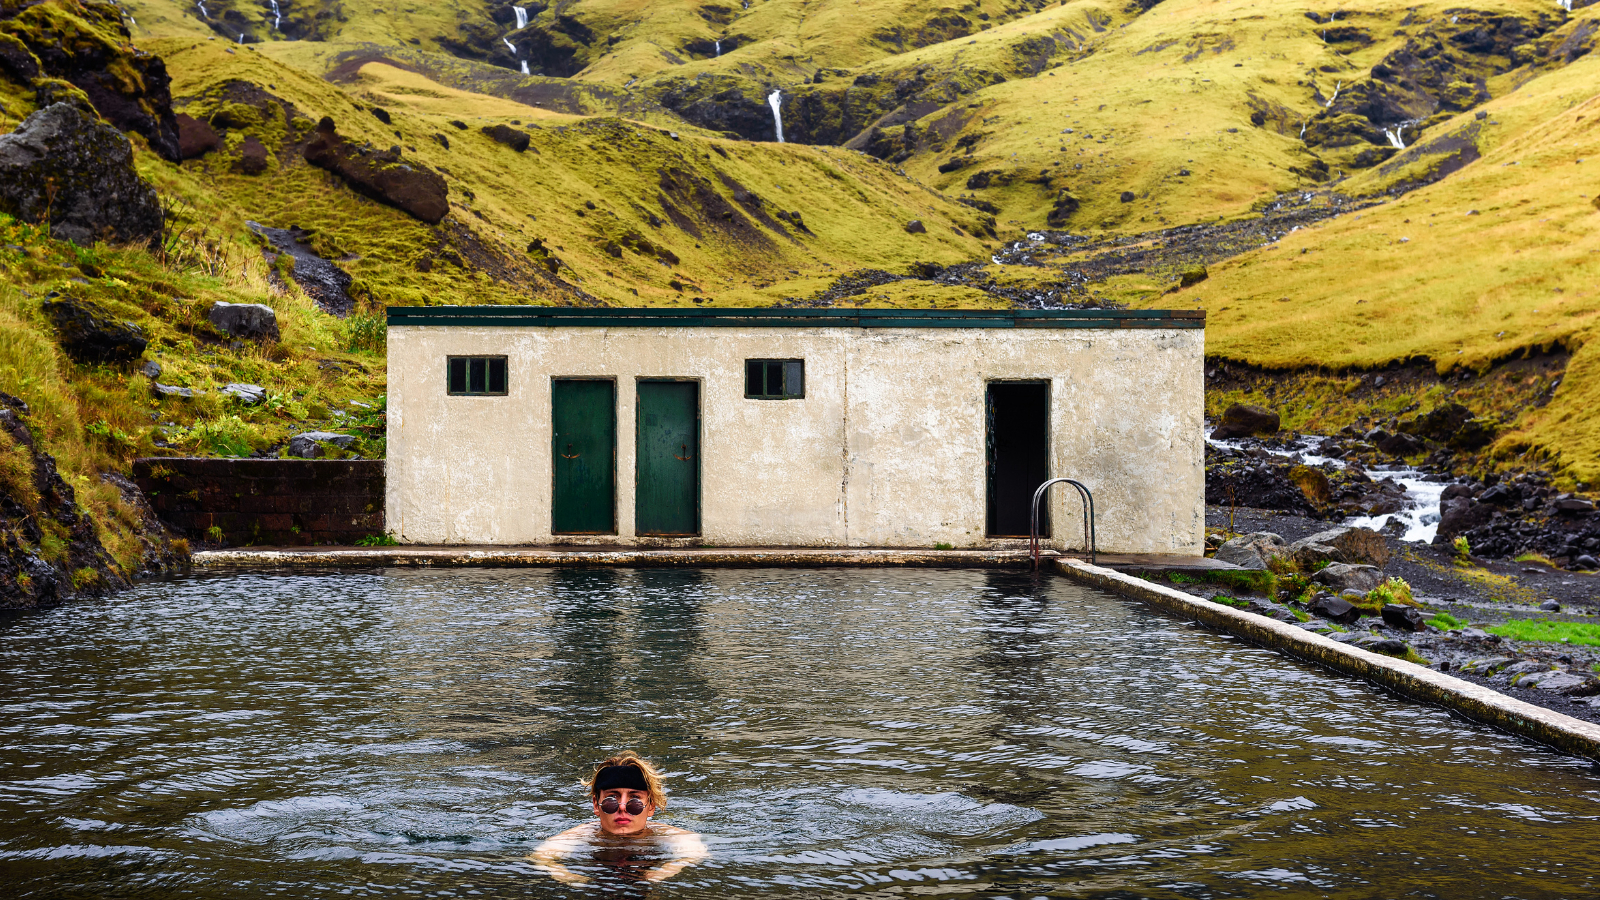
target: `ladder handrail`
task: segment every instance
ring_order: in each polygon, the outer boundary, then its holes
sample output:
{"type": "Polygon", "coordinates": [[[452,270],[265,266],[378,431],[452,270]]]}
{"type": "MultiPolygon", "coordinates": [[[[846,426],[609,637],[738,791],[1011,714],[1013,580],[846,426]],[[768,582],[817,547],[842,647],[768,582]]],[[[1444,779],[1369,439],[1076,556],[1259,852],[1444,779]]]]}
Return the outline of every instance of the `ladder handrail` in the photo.
{"type": "Polygon", "coordinates": [[[1030,552],[1034,569],[1038,569],[1040,552],[1039,535],[1039,504],[1049,488],[1056,484],[1065,483],[1072,485],[1078,492],[1083,503],[1084,519],[1084,533],[1088,547],[1091,565],[1096,563],[1095,513],[1092,492],[1079,481],[1069,478],[1054,478],[1042,483],[1035,491],[1032,502],[1030,524],[1030,552]]]}

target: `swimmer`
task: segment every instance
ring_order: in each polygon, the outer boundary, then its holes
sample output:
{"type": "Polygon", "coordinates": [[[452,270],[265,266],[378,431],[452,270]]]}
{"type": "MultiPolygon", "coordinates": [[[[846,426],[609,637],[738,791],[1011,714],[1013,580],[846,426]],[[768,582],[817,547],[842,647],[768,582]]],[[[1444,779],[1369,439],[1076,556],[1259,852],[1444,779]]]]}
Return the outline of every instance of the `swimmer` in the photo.
{"type": "Polygon", "coordinates": [[[617,869],[619,875],[659,883],[708,856],[705,845],[696,833],[679,828],[649,822],[657,808],[665,808],[666,800],[660,777],[649,762],[630,753],[605,759],[585,782],[598,821],[575,826],[543,842],[528,858],[557,880],[571,884],[585,883],[589,879],[570,870],[558,860],[582,856],[617,869]]]}

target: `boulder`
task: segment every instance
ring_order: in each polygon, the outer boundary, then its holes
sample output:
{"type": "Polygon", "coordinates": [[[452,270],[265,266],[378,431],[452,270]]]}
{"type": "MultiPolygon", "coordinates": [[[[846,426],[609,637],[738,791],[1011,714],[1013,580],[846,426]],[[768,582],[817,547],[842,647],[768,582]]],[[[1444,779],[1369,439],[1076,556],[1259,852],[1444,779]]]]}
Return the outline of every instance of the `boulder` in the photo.
{"type": "Polygon", "coordinates": [[[1387,604],[1382,607],[1381,616],[1386,625],[1408,631],[1416,631],[1423,630],[1426,626],[1426,617],[1421,611],[1413,607],[1397,604],[1387,604]]]}
{"type": "Polygon", "coordinates": [[[443,177],[433,170],[419,163],[402,162],[399,147],[381,151],[355,143],[337,135],[332,118],[324,117],[317,126],[315,135],[302,152],[307,161],[342,178],[357,192],[400,209],[429,224],[438,224],[449,212],[448,189],[443,177]]]}
{"type": "Polygon", "coordinates": [[[1478,527],[1490,521],[1494,511],[1492,506],[1478,502],[1469,497],[1458,497],[1441,502],[1440,520],[1434,542],[1436,544],[1448,544],[1458,535],[1478,527]]]}
{"type": "Polygon", "coordinates": [[[1266,532],[1258,532],[1233,538],[1220,546],[1214,556],[1218,560],[1250,569],[1266,569],[1272,559],[1286,555],[1286,545],[1284,539],[1277,534],[1266,532]]]}
{"type": "Polygon", "coordinates": [[[1234,404],[1224,412],[1219,426],[1211,435],[1212,439],[1229,439],[1258,434],[1274,434],[1280,429],[1280,418],[1277,413],[1263,407],[1251,404],[1234,404]]]}
{"type": "Polygon", "coordinates": [[[1313,581],[1340,592],[1350,590],[1365,594],[1376,588],[1382,581],[1381,571],[1374,566],[1334,563],[1315,573],[1312,577],[1313,581]]]}
{"type": "Polygon", "coordinates": [[[212,306],[208,316],[210,322],[220,332],[239,339],[263,339],[278,340],[281,336],[275,312],[272,308],[262,304],[236,304],[219,301],[212,306]]]}
{"type": "Polygon", "coordinates": [[[1309,536],[1288,546],[1287,552],[1295,561],[1308,568],[1323,560],[1374,566],[1380,569],[1387,565],[1391,555],[1385,538],[1376,531],[1363,527],[1342,526],[1309,536]]]}
{"type": "Polygon", "coordinates": [[[1454,449],[1470,451],[1480,449],[1493,440],[1496,429],[1493,423],[1474,416],[1470,409],[1458,403],[1450,402],[1435,408],[1429,412],[1401,422],[1399,428],[1403,432],[1448,445],[1454,449]]]}
{"type": "Polygon", "coordinates": [[[1395,639],[1382,639],[1372,643],[1365,648],[1377,653],[1392,656],[1404,656],[1409,647],[1405,642],[1395,639]]]}
{"type": "Polygon", "coordinates": [[[927,229],[921,220],[911,220],[904,226],[904,230],[908,233],[913,234],[927,234],[927,229]]]}
{"type": "Polygon", "coordinates": [[[1309,604],[1307,610],[1318,616],[1340,624],[1353,624],[1360,616],[1360,610],[1348,602],[1330,594],[1322,593],[1309,604]]]}
{"type": "Polygon", "coordinates": [[[530,135],[526,132],[513,128],[504,124],[497,124],[490,126],[485,126],[480,129],[482,133],[499,143],[503,144],[520,153],[528,150],[530,145],[530,135]]]}
{"type": "Polygon", "coordinates": [[[265,146],[253,135],[249,135],[242,142],[240,148],[240,158],[232,165],[235,171],[248,175],[257,175],[269,169],[269,155],[265,146]]]}
{"type": "Polygon", "coordinates": [[[221,393],[234,397],[246,405],[255,405],[266,400],[266,390],[258,385],[238,383],[230,383],[222,386],[221,393]]]}
{"type": "Polygon", "coordinates": [[[1531,675],[1517,681],[1517,687],[1535,687],[1540,690],[1553,692],[1564,696],[1575,697],[1592,696],[1600,693],[1600,681],[1594,677],[1570,672],[1556,671],[1541,676],[1531,675]]]}
{"type": "Polygon", "coordinates": [[[186,160],[200,157],[221,147],[220,137],[216,131],[208,122],[181,113],[176,116],[178,128],[178,138],[179,154],[182,159],[186,160]]]}
{"type": "Polygon", "coordinates": [[[133,323],[116,320],[102,307],[87,301],[69,298],[46,300],[41,310],[57,329],[62,348],[72,359],[84,363],[126,363],[138,358],[144,353],[148,343],[141,329],[133,323]]]}
{"type": "Polygon", "coordinates": [[[163,369],[159,362],[152,360],[147,360],[140,371],[148,379],[153,381],[161,375],[163,369]]]}
{"type": "Polygon", "coordinates": [[[291,437],[288,446],[288,452],[290,456],[306,459],[314,459],[324,455],[323,444],[330,444],[343,449],[349,449],[357,440],[356,436],[318,431],[302,433],[291,437]]]}
{"type": "Polygon", "coordinates": [[[1421,440],[1412,435],[1401,433],[1389,435],[1375,444],[1379,450],[1392,456],[1403,457],[1413,456],[1424,451],[1426,447],[1421,440]]]}
{"type": "Polygon", "coordinates": [[[167,385],[159,383],[154,383],[152,387],[155,394],[164,397],[176,397],[182,399],[192,399],[195,392],[190,388],[167,385]]]}
{"type": "Polygon", "coordinates": [[[154,188],[135,172],[131,144],[123,134],[66,103],[56,103],[30,115],[14,132],[0,136],[0,210],[28,223],[42,222],[48,210],[51,237],[88,246],[101,239],[124,243],[148,243],[160,234],[164,216],[154,188]]]}

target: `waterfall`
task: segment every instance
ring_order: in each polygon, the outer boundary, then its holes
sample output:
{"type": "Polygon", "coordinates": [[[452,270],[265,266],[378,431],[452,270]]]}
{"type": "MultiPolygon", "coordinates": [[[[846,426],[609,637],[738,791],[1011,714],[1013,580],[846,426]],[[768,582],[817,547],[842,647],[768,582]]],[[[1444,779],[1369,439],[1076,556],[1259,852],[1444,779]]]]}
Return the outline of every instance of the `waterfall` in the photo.
{"type": "Polygon", "coordinates": [[[1337,82],[1333,94],[1325,104],[1325,108],[1330,108],[1337,98],[1339,92],[1342,87],[1342,80],[1341,82],[1337,82]]]}
{"type": "Polygon", "coordinates": [[[278,0],[269,0],[270,7],[274,17],[273,29],[281,31],[281,12],[279,7],[278,0]]]}
{"type": "Polygon", "coordinates": [[[522,74],[527,75],[531,74],[530,72],[529,65],[527,60],[521,60],[520,62],[522,74]]]}
{"type": "Polygon", "coordinates": [[[509,40],[509,39],[503,36],[502,39],[505,44],[513,55],[515,57],[517,53],[517,48],[509,40]]]}
{"type": "Polygon", "coordinates": [[[722,42],[717,40],[717,55],[720,56],[722,55],[722,42]]]}
{"type": "Polygon", "coordinates": [[[203,19],[210,19],[209,14],[205,7],[203,0],[197,0],[197,6],[203,19]]]}
{"type": "Polygon", "coordinates": [[[516,18],[516,27],[519,31],[528,25],[529,19],[526,8],[513,6],[513,8],[516,18]]]}
{"type": "Polygon", "coordinates": [[[246,42],[246,36],[244,33],[240,33],[238,43],[242,45],[246,42]]]}
{"type": "Polygon", "coordinates": [[[1557,0],[1558,7],[1569,14],[1572,12],[1572,0],[1557,0]]]}
{"type": "Polygon", "coordinates": [[[1403,141],[1403,129],[1407,123],[1401,123],[1393,130],[1384,129],[1384,133],[1393,147],[1402,150],[1407,148],[1403,141]]]}
{"type": "Polygon", "coordinates": [[[781,115],[781,90],[775,88],[768,96],[768,103],[772,110],[775,124],[777,142],[784,143],[783,129],[781,115]]]}

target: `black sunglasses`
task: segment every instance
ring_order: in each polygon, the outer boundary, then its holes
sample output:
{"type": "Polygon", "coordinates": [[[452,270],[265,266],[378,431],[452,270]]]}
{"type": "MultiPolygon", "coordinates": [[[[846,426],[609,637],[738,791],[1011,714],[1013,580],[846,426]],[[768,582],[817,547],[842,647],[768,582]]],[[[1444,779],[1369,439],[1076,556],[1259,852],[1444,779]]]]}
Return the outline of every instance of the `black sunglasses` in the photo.
{"type": "Polygon", "coordinates": [[[621,809],[625,809],[628,814],[636,816],[644,812],[646,804],[643,799],[636,797],[629,799],[624,806],[621,800],[615,796],[609,796],[600,801],[600,810],[608,815],[615,814],[621,809]]]}

